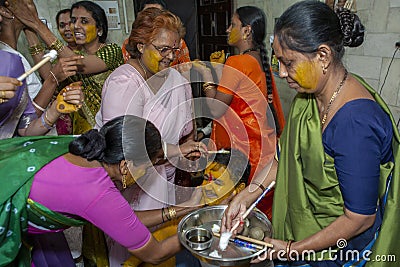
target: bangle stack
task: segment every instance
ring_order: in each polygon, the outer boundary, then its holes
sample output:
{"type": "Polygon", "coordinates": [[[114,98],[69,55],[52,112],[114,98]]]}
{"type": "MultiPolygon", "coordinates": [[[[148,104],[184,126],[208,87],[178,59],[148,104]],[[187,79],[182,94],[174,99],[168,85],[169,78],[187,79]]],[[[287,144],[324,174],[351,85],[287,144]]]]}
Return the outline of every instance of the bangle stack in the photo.
{"type": "Polygon", "coordinates": [[[40,43],[29,47],[28,50],[31,56],[34,56],[39,54],[45,51],[45,47],[41,44],[40,43]]]}
{"type": "Polygon", "coordinates": [[[49,47],[50,49],[55,50],[60,53],[61,52],[62,52],[64,48],[64,44],[58,39],[56,39],[49,47]]]}
{"type": "Polygon", "coordinates": [[[218,85],[212,82],[205,82],[202,87],[204,93],[205,93],[210,90],[215,89],[215,87],[218,85]]]}
{"type": "Polygon", "coordinates": [[[166,208],[168,209],[170,220],[175,219],[176,217],[176,212],[175,208],[171,208],[170,207],[166,208]]]}
{"type": "Polygon", "coordinates": [[[175,219],[177,215],[176,212],[175,208],[169,207],[165,208],[163,208],[161,209],[162,217],[162,221],[164,224],[165,220],[164,217],[169,221],[175,219]],[[167,212],[164,211],[168,210],[167,211],[167,212]]]}
{"type": "Polygon", "coordinates": [[[41,116],[41,120],[42,126],[46,128],[47,130],[51,130],[53,128],[54,124],[53,122],[52,124],[48,118],[47,113],[47,109],[46,112],[45,110],[41,116]]]}

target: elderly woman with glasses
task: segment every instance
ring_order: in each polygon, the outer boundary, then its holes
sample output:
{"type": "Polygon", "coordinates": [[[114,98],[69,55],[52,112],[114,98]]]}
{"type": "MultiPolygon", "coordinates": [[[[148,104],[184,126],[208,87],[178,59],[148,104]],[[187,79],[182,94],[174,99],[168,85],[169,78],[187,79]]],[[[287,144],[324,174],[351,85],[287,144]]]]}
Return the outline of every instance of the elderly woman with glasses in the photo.
{"type": "MultiPolygon", "coordinates": [[[[124,191],[124,195],[134,210],[145,210],[161,208],[168,203],[175,204],[176,191],[175,186],[176,158],[169,158],[169,152],[173,146],[179,145],[199,148],[199,143],[194,142],[194,127],[192,115],[192,93],[190,83],[177,70],[170,67],[179,49],[179,43],[185,32],[183,25],[180,19],[169,11],[156,8],[148,8],[140,12],[133,24],[127,48],[131,56],[127,63],[116,69],[108,78],[103,86],[101,107],[96,116],[96,127],[100,128],[104,124],[115,117],[126,114],[139,116],[151,121],[160,131],[164,144],[164,150],[169,161],[147,172],[145,176],[139,180],[137,184],[124,191]]],[[[113,249],[109,247],[111,254],[113,249]]]]}

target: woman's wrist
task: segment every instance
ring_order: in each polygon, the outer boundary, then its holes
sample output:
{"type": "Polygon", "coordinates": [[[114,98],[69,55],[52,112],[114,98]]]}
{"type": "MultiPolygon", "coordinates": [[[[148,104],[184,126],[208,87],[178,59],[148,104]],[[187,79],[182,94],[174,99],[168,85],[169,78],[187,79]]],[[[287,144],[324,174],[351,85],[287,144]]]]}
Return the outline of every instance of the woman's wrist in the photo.
{"type": "MultiPolygon", "coordinates": [[[[256,189],[260,189],[262,193],[263,192],[266,190],[266,189],[264,185],[260,182],[254,181],[252,181],[249,186],[253,186],[252,185],[259,187],[256,189]]],[[[250,190],[252,189],[250,188],[249,188],[250,190]]]]}
{"type": "Polygon", "coordinates": [[[169,207],[164,207],[161,209],[161,213],[162,223],[173,220],[178,217],[177,211],[175,207],[171,206],[167,206],[169,207]]]}
{"type": "Polygon", "coordinates": [[[47,25],[42,22],[37,16],[33,21],[29,20],[24,22],[23,23],[34,32],[37,33],[39,32],[41,27],[46,27],[47,29],[47,25]]]}
{"type": "Polygon", "coordinates": [[[213,76],[210,68],[206,67],[205,67],[202,72],[203,80],[206,82],[214,82],[213,76]]]}
{"type": "Polygon", "coordinates": [[[214,90],[218,89],[217,88],[217,84],[216,84],[212,82],[205,82],[202,87],[204,94],[207,94],[207,92],[214,90]]]}
{"type": "Polygon", "coordinates": [[[248,207],[262,194],[262,192],[259,187],[255,185],[250,183],[247,187],[247,188],[238,193],[238,195],[234,197],[237,198],[238,196],[241,200],[241,203],[245,203],[247,208],[248,207]]]}
{"type": "Polygon", "coordinates": [[[285,252],[286,258],[288,262],[292,261],[291,252],[291,246],[293,242],[293,240],[289,240],[286,245],[286,249],[285,249],[286,251],[285,252]]]}
{"type": "Polygon", "coordinates": [[[47,115],[50,121],[54,123],[58,120],[57,119],[61,116],[61,113],[57,110],[56,106],[57,104],[56,102],[58,101],[53,101],[53,102],[47,110],[48,111],[46,111],[48,115],[47,115]]]}
{"type": "Polygon", "coordinates": [[[59,87],[60,83],[59,85],[59,81],[56,76],[52,70],[50,70],[49,73],[48,79],[50,79],[50,80],[53,84],[54,85],[57,87],[59,87]]]}

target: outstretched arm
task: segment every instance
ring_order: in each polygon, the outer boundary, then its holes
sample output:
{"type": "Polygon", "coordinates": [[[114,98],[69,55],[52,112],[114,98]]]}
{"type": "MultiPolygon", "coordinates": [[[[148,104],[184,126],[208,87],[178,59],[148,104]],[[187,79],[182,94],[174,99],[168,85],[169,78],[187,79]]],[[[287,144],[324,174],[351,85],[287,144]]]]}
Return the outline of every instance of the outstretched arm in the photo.
{"type": "MultiPolygon", "coordinates": [[[[36,64],[41,61],[45,53],[45,49],[38,37],[35,31],[32,30],[28,28],[25,28],[24,31],[29,47],[29,51],[33,59],[35,64],[36,64]]],[[[44,80],[46,79],[48,74],[51,69],[51,64],[52,63],[48,62],[38,69],[41,78],[44,80]]]]}
{"type": "MultiPolygon", "coordinates": [[[[246,210],[263,192],[263,188],[267,188],[272,181],[275,181],[276,177],[278,162],[274,159],[271,165],[266,166],[256,177],[254,177],[249,185],[232,199],[224,213],[221,223],[221,233],[231,229],[235,221],[239,220],[246,210]]],[[[238,232],[240,232],[242,228],[238,228],[238,232]]]]}
{"type": "MultiPolygon", "coordinates": [[[[57,51],[59,57],[70,57],[75,55],[74,51],[67,46],[62,43],[39,18],[35,4],[32,0],[9,0],[8,8],[12,11],[17,18],[29,28],[35,31],[49,48],[57,51]]],[[[82,65],[81,72],[85,74],[99,73],[108,70],[106,63],[101,59],[95,55],[86,55],[82,60],[82,65]]]]}

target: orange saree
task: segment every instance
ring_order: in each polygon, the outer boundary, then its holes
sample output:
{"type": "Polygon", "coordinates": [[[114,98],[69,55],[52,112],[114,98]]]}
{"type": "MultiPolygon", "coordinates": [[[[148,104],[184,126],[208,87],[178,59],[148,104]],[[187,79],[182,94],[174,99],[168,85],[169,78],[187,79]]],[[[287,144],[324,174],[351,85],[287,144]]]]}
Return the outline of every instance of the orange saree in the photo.
{"type": "MultiPolygon", "coordinates": [[[[266,98],[267,94],[266,77],[258,62],[253,56],[246,55],[240,55],[232,56],[228,58],[223,69],[221,79],[219,83],[218,90],[223,93],[232,95],[233,99],[224,115],[213,121],[213,130],[210,137],[218,149],[225,148],[231,148],[238,149],[248,156],[251,165],[250,182],[255,175],[270,164],[275,154],[276,144],[276,134],[274,124],[267,120],[268,103],[266,98]]],[[[258,207],[270,217],[272,210],[272,199],[273,193],[269,193],[263,200],[258,207]]]]}

